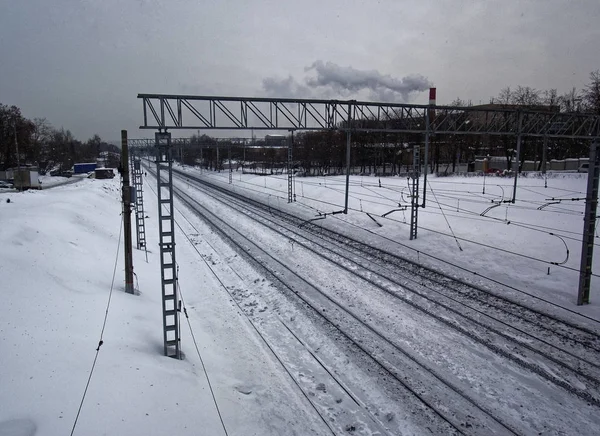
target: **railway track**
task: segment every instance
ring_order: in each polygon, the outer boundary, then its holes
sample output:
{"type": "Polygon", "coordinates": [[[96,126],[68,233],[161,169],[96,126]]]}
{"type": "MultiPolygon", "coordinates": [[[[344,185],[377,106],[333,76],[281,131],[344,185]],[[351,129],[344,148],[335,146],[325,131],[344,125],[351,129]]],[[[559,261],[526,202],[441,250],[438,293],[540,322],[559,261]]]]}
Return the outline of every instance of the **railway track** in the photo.
{"type": "MultiPolygon", "coordinates": [[[[223,202],[223,194],[227,195],[226,206],[242,213],[286,239],[361,280],[388,297],[395,299],[483,346],[502,357],[554,384],[594,406],[598,406],[599,367],[592,361],[598,349],[598,336],[592,331],[518,304],[434,271],[423,268],[398,256],[371,247],[268,206],[186,174],[187,178],[216,201],[223,202]]],[[[461,381],[448,376],[413,352],[407,351],[384,330],[358,310],[353,310],[337,298],[289,268],[216,215],[185,194],[181,194],[182,199],[233,244],[249,256],[280,283],[333,325],[352,343],[375,362],[461,434],[517,434],[522,431],[469,392],[461,381]],[[398,368],[413,374],[426,373],[420,380],[405,380],[398,368]],[[237,232],[246,245],[230,237],[237,232]],[[453,404],[452,412],[448,413],[446,404],[453,404]],[[444,385],[444,390],[427,388],[444,385]]]]}

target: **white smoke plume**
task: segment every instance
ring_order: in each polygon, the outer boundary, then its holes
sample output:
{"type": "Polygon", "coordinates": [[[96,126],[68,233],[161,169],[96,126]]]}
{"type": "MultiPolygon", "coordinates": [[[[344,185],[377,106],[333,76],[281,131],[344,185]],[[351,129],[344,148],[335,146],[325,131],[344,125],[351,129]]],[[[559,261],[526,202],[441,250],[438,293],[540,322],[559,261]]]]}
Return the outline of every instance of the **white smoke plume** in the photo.
{"type": "Polygon", "coordinates": [[[287,78],[281,79],[271,77],[263,79],[262,85],[268,97],[278,98],[312,98],[311,91],[307,86],[298,83],[291,75],[287,78]]]}
{"type": "Polygon", "coordinates": [[[414,93],[425,91],[434,85],[422,75],[410,75],[399,79],[388,75],[384,75],[375,70],[359,70],[349,66],[343,67],[331,62],[325,62],[318,60],[311,65],[305,68],[305,72],[310,73],[314,71],[317,76],[304,78],[304,83],[299,82],[291,76],[282,79],[276,78],[265,78],[262,84],[265,91],[269,97],[296,98],[356,98],[363,94],[368,93],[369,98],[376,101],[395,102],[408,102],[414,93]]]}
{"type": "Polygon", "coordinates": [[[399,97],[404,101],[408,101],[411,93],[424,91],[432,87],[432,83],[422,75],[412,75],[406,76],[401,79],[395,78],[390,75],[384,75],[376,70],[359,70],[349,66],[343,67],[331,62],[325,62],[318,60],[304,71],[316,71],[316,77],[307,79],[307,85],[313,87],[330,87],[341,92],[347,91],[353,93],[369,89],[372,97],[386,101],[395,100],[399,97]]]}

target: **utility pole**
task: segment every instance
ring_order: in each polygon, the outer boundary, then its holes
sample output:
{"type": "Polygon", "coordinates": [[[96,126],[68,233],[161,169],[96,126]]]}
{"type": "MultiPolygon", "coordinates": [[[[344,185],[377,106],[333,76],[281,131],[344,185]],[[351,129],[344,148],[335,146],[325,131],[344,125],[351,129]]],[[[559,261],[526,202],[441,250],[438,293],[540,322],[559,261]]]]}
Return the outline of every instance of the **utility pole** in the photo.
{"type": "Polygon", "coordinates": [[[294,202],[293,195],[293,165],[292,161],[293,157],[293,130],[290,130],[290,136],[288,140],[288,149],[287,147],[288,155],[287,167],[288,183],[288,203],[294,202]]]}
{"type": "Polygon", "coordinates": [[[523,113],[519,110],[517,114],[518,118],[517,143],[516,159],[515,166],[517,167],[512,169],[515,171],[514,180],[514,185],[513,190],[512,203],[514,204],[516,200],[517,182],[519,173],[520,163],[521,148],[522,138],[522,131],[523,113]]]}
{"type": "MultiPolygon", "coordinates": [[[[421,207],[425,208],[426,206],[427,175],[429,171],[428,165],[429,163],[429,144],[430,140],[431,120],[434,116],[435,112],[433,108],[428,108],[425,113],[425,139],[424,162],[424,171],[423,194],[423,201],[421,207]]],[[[436,102],[436,88],[430,88],[429,97],[429,107],[435,106],[436,102]]],[[[416,239],[416,232],[415,237],[416,239]]]]}
{"type": "Polygon", "coordinates": [[[418,230],[418,219],[419,197],[419,188],[420,166],[420,145],[418,144],[414,146],[413,157],[413,171],[411,177],[412,192],[411,199],[411,210],[410,233],[410,240],[416,239],[418,230]]]}
{"type": "Polygon", "coordinates": [[[542,164],[542,174],[544,175],[545,187],[546,189],[547,187],[547,157],[548,141],[548,137],[544,135],[543,141],[543,145],[542,164]]]}
{"type": "Polygon", "coordinates": [[[596,211],[598,203],[598,197],[600,173],[600,143],[597,139],[591,146],[588,173],[588,182],[586,195],[586,199],[584,223],[584,232],[582,242],[579,285],[577,305],[588,304],[590,295],[594,241],[595,233],[596,215],[596,211]]]}
{"type": "Polygon", "coordinates": [[[22,190],[22,184],[20,164],[20,158],[18,144],[17,136],[16,123],[16,117],[15,120],[13,124],[14,134],[16,152],[17,164],[17,176],[16,180],[18,180],[21,189],[17,188],[18,190],[22,190]]]}
{"type": "Polygon", "coordinates": [[[159,131],[155,135],[157,157],[156,162],[156,168],[158,203],[159,234],[163,320],[164,355],[178,359],[181,359],[180,346],[180,318],[181,303],[178,290],[177,265],[175,253],[175,243],[173,191],[172,155],[171,134],[165,131],[164,133],[159,131]]]}
{"type": "Polygon", "coordinates": [[[229,145],[228,148],[228,154],[229,172],[229,184],[232,184],[232,171],[231,152],[231,145],[229,145]]]}
{"type": "Polygon", "coordinates": [[[131,189],[129,177],[129,160],[128,151],[127,130],[121,130],[121,147],[122,151],[121,156],[122,186],[123,221],[124,227],[125,278],[125,291],[130,294],[134,294],[133,277],[132,244],[131,225],[131,189]]]}
{"type": "Polygon", "coordinates": [[[352,105],[349,103],[348,108],[347,130],[346,133],[347,139],[346,162],[346,180],[345,201],[345,205],[343,213],[346,214],[348,213],[348,208],[349,186],[350,169],[351,161],[351,124],[352,120],[351,113],[352,105]]]}

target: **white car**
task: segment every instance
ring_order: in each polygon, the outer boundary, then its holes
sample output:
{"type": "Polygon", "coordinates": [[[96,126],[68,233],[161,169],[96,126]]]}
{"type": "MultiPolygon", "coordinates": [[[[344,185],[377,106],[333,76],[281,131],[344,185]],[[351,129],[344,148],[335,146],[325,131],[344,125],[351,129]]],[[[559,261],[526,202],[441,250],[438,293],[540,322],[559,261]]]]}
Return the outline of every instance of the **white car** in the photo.
{"type": "Polygon", "coordinates": [[[0,188],[13,188],[13,184],[5,181],[1,181],[0,179],[0,188]]]}

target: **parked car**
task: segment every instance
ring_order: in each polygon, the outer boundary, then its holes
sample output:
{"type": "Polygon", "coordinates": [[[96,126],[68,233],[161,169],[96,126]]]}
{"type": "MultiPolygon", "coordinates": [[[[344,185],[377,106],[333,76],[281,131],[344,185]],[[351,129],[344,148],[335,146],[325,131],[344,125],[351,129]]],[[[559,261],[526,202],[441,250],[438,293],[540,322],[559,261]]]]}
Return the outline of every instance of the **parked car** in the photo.
{"type": "Polygon", "coordinates": [[[587,173],[589,168],[589,163],[584,163],[579,166],[578,171],[580,173],[587,173]]]}
{"type": "Polygon", "coordinates": [[[13,184],[5,181],[0,181],[0,188],[13,188],[13,184]]]}
{"type": "Polygon", "coordinates": [[[60,176],[69,178],[70,177],[74,174],[73,173],[72,171],[62,170],[54,170],[50,172],[51,177],[52,176],[60,176]]]}

